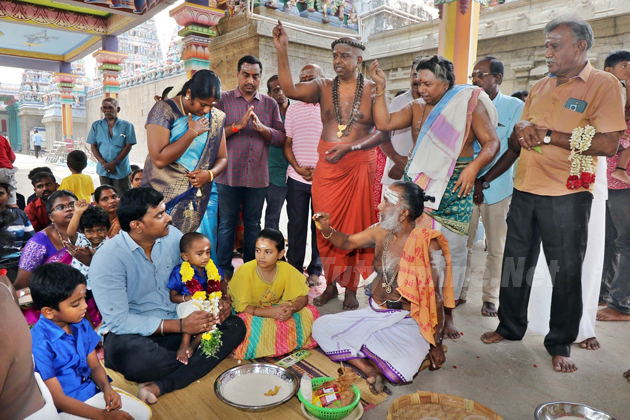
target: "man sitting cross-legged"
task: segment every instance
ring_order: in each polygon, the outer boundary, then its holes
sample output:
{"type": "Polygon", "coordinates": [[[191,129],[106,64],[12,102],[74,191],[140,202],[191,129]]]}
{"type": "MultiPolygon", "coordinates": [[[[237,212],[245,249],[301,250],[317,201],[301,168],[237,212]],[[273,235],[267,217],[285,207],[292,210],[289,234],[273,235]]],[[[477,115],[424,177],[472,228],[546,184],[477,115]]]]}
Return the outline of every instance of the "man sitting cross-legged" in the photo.
{"type": "Polygon", "coordinates": [[[372,294],[368,307],[357,311],[324,316],[315,321],[312,334],[320,346],[333,361],[347,361],[365,373],[372,392],[377,393],[383,389],[383,377],[396,384],[411,382],[428,353],[432,365],[430,369],[439,369],[446,360],[442,346],[444,322],[444,307],[455,308],[450,254],[447,239],[435,230],[415,227],[416,220],[424,211],[424,202],[428,199],[421,188],[413,182],[394,182],[385,192],[379,207],[381,222],[355,235],[348,235],[337,231],[330,226],[328,213],[319,213],[314,216],[316,224],[322,235],[335,246],[345,250],[364,248],[375,248],[374,268],[378,274],[372,285],[372,294]]]}
{"type": "Polygon", "coordinates": [[[177,319],[176,304],[170,301],[167,285],[173,267],[181,263],[179,244],[182,233],[170,224],[171,218],[166,212],[162,194],[151,188],[140,187],[127,191],[120,201],[117,212],[122,231],[103,245],[93,257],[90,268],[90,275],[94,297],[103,317],[103,323],[99,331],[103,335],[105,366],[123,374],[126,379],[140,383],[138,397],[147,403],[155,403],[159,395],[183,388],[207,374],[239,345],[245,336],[246,328],[242,320],[231,315],[231,305],[223,300],[219,304],[220,312],[216,317],[208,312],[197,311],[183,319],[177,319]],[[211,330],[215,323],[222,332],[222,345],[213,357],[205,357],[199,348],[189,359],[186,366],[177,360],[176,354],[182,340],[182,333],[197,335],[211,330]]]}

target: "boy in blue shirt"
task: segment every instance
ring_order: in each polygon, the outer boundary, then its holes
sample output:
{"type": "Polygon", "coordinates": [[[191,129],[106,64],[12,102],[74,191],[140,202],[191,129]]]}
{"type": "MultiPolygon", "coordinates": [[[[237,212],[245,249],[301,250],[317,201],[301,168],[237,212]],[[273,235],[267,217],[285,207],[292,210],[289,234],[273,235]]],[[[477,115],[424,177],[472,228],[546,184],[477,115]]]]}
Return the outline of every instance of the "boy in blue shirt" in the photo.
{"type": "MultiPolygon", "coordinates": [[[[90,419],[134,420],[131,415],[121,410],[122,404],[120,395],[110,386],[108,377],[97,356],[95,349],[100,339],[85,317],[87,308],[85,299],[86,289],[86,278],[77,270],[67,265],[59,263],[52,263],[38,267],[33,273],[30,280],[31,293],[35,305],[41,309],[40,320],[31,331],[33,343],[33,355],[35,362],[35,371],[39,373],[50,391],[57,409],[62,412],[90,419]],[[104,405],[94,397],[99,394],[99,388],[105,402],[103,410],[93,405],[104,405]]],[[[125,397],[126,408],[128,401],[125,397]]]]}

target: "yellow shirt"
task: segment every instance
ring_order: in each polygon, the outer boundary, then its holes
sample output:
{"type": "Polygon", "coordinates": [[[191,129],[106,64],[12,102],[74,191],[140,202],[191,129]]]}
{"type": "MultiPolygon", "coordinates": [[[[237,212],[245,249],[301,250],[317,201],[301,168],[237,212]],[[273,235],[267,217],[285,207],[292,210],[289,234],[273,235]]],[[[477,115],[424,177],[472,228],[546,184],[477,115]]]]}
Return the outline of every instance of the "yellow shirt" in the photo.
{"type": "MultiPolygon", "coordinates": [[[[557,77],[546,77],[535,84],[531,89],[525,105],[521,119],[555,131],[570,134],[574,128],[591,124],[599,134],[626,130],[621,86],[616,77],[609,73],[595,69],[588,62],[581,73],[562,85],[556,87],[557,77]],[[583,112],[575,111],[569,107],[586,103],[583,112]]],[[[569,160],[570,151],[553,145],[541,145],[542,154],[522,148],[514,181],[514,188],[520,191],[545,196],[559,196],[586,191],[583,187],[572,191],[566,186],[571,164],[569,160]]]]}
{"type": "Polygon", "coordinates": [[[277,261],[278,273],[274,281],[270,284],[263,281],[257,273],[256,268],[257,264],[256,260],[252,260],[239,267],[230,281],[228,288],[228,292],[232,298],[234,308],[237,312],[241,312],[249,305],[256,307],[266,307],[275,305],[279,303],[289,302],[294,300],[301,296],[305,296],[309,293],[309,288],[306,284],[305,276],[288,263],[283,261],[277,261]]]}
{"type": "Polygon", "coordinates": [[[72,192],[76,195],[79,200],[84,199],[88,201],[88,203],[91,202],[91,196],[94,191],[94,187],[92,179],[89,175],[81,174],[73,174],[63,179],[59,188],[61,190],[67,190],[72,192]]]}

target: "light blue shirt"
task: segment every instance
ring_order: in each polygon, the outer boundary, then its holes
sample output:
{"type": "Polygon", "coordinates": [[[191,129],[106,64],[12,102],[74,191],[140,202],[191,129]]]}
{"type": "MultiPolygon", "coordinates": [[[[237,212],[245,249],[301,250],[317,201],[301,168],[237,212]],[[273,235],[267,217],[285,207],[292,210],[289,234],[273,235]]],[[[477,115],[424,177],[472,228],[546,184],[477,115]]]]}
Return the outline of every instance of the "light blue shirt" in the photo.
{"type": "MultiPolygon", "coordinates": [[[[137,143],[133,124],[124,120],[117,118],[116,122],[112,130],[113,136],[110,138],[107,120],[103,119],[93,123],[87,139],[87,143],[96,145],[102,157],[108,162],[113,161],[127,144],[133,145],[137,143]]],[[[99,161],[97,165],[97,175],[115,179],[121,179],[131,174],[131,169],[128,155],[117,164],[115,173],[110,173],[105,170],[99,161]]]]}
{"type": "Polygon", "coordinates": [[[90,266],[92,291],[104,322],[99,330],[99,334],[110,332],[117,334],[136,334],[150,337],[159,327],[162,319],[177,319],[176,304],[170,301],[170,292],[167,286],[173,268],[180,263],[179,241],[183,235],[178,229],[170,225],[168,235],[156,241],[151,251],[151,262],[146,256],[143,249],[124,231],[109,240],[95,253],[90,266]]]}
{"type": "Polygon", "coordinates": [[[36,146],[41,146],[43,140],[40,134],[39,133],[35,133],[33,136],[33,145],[36,146]]]}
{"type": "MultiPolygon", "coordinates": [[[[496,163],[508,148],[508,140],[513,131],[514,125],[520,120],[524,106],[524,102],[517,98],[504,95],[499,91],[493,101],[498,113],[498,121],[499,125],[496,129],[500,142],[500,150],[493,162],[481,170],[477,176],[480,177],[489,171],[496,163]]],[[[490,187],[483,191],[484,197],[484,203],[489,205],[497,203],[512,195],[513,189],[513,165],[504,173],[490,183],[490,187]]],[[[474,145],[476,158],[481,149],[477,141],[474,145]]]]}

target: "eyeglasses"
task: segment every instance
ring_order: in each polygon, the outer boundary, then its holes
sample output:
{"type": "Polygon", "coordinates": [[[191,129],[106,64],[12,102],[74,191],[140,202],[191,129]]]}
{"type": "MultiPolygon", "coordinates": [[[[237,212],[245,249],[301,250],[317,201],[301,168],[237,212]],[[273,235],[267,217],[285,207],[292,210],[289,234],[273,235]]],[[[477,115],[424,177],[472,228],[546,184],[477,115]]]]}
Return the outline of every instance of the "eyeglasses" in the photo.
{"type": "Polygon", "coordinates": [[[489,72],[490,73],[480,72],[473,72],[469,77],[471,80],[475,78],[477,78],[481,79],[487,76],[487,75],[491,75],[495,76],[499,73],[495,73],[489,72]]]}
{"type": "Polygon", "coordinates": [[[62,212],[68,209],[74,209],[75,207],[75,202],[71,202],[67,204],[69,205],[63,204],[58,205],[53,208],[53,212],[62,212]]]}

